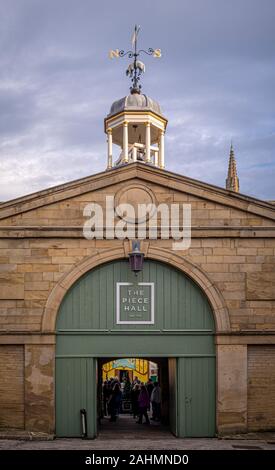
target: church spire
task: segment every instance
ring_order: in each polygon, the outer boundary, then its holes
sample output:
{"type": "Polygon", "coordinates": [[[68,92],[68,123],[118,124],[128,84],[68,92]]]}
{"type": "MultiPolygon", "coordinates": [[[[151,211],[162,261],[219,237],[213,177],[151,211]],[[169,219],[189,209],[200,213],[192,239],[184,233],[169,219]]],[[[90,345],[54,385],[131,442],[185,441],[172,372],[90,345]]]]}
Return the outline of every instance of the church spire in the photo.
{"type": "Polygon", "coordinates": [[[228,169],[228,173],[226,181],[226,189],[232,191],[239,192],[239,179],[237,175],[237,169],[233,146],[232,142],[231,141],[230,153],[228,169]]]}

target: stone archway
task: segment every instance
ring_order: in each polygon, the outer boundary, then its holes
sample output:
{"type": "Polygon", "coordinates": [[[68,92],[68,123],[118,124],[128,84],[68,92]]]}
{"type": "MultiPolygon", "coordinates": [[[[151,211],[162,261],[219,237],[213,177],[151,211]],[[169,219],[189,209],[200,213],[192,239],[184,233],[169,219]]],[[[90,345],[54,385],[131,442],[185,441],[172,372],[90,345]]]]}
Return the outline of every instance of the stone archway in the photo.
{"type": "MultiPolygon", "coordinates": [[[[215,322],[216,334],[230,332],[230,324],[228,310],[221,294],[215,285],[203,271],[195,265],[180,255],[171,250],[165,249],[161,247],[154,246],[149,243],[145,254],[147,259],[149,259],[161,261],[178,269],[191,278],[202,290],[208,299],[213,311],[215,322]]],[[[126,258],[128,254],[128,246],[126,243],[120,247],[114,249],[110,249],[98,252],[82,261],[62,277],[53,289],[47,300],[42,321],[42,333],[55,333],[56,323],[59,307],[65,294],[70,288],[81,276],[97,266],[115,260],[126,258]]]]}
{"type": "Polygon", "coordinates": [[[56,403],[56,436],[61,437],[76,437],[80,435],[79,410],[83,408],[87,411],[88,437],[96,437],[98,433],[97,419],[101,414],[102,376],[97,373],[101,359],[106,357],[117,358],[162,358],[164,362],[161,374],[161,389],[165,391],[162,401],[166,419],[172,432],[178,437],[214,436],[216,428],[216,367],[215,326],[213,310],[207,297],[199,285],[171,262],[170,264],[163,260],[164,252],[161,260],[155,260],[149,255],[138,277],[131,271],[126,257],[103,263],[88,271],[73,283],[60,305],[56,325],[55,397],[56,403]],[[162,374],[166,377],[164,385],[162,374]]]}

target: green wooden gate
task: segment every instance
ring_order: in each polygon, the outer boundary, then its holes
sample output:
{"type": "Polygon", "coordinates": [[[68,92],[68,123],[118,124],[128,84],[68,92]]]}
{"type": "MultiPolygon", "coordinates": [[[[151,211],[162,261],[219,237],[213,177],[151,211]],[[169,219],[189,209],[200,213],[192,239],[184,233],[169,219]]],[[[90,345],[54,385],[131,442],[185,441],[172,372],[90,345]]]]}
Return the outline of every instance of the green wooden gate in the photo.
{"type": "Polygon", "coordinates": [[[215,365],[214,322],[211,308],[205,295],[195,283],[181,272],[163,263],[145,260],[143,271],[136,277],[129,269],[127,260],[121,260],[100,266],[82,276],[70,289],[61,303],[57,323],[56,366],[56,436],[81,436],[80,409],[84,407],[87,411],[89,437],[96,437],[96,357],[169,357],[170,413],[171,432],[179,436],[213,436],[215,432],[215,365]],[[131,311],[135,297],[142,307],[139,311],[131,311]]]}
{"type": "Polygon", "coordinates": [[[96,435],[96,421],[95,417],[96,403],[96,359],[90,357],[76,358],[65,357],[67,358],[56,358],[56,432],[57,436],[64,437],[68,436],[75,437],[81,436],[82,432],[80,410],[85,409],[87,413],[87,430],[88,436],[93,437],[96,435]]]}
{"type": "Polygon", "coordinates": [[[215,357],[186,357],[177,359],[177,420],[178,426],[177,431],[177,435],[185,437],[197,437],[214,436],[215,432],[215,357]]]}

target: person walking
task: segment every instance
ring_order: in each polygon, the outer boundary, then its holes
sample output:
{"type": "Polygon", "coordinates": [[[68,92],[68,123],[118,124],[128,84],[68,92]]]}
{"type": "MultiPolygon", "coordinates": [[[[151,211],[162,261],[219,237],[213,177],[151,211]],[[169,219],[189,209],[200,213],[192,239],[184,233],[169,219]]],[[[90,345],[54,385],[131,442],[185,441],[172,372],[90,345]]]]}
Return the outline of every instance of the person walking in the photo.
{"type": "Polygon", "coordinates": [[[155,381],[154,386],[151,396],[152,410],[152,417],[151,419],[155,421],[160,421],[161,415],[161,389],[158,382],[156,382],[155,381]]]}
{"type": "Polygon", "coordinates": [[[105,379],[103,386],[103,415],[106,416],[108,415],[108,411],[107,407],[109,398],[110,396],[111,390],[110,383],[106,380],[105,379]]]}
{"type": "Polygon", "coordinates": [[[148,426],[150,423],[147,412],[148,407],[150,403],[150,401],[148,393],[146,388],[145,385],[142,385],[140,391],[139,398],[138,396],[139,414],[139,418],[137,422],[138,424],[142,424],[143,416],[144,416],[146,421],[147,422],[145,422],[148,426]]]}
{"type": "Polygon", "coordinates": [[[147,383],[146,384],[146,388],[148,392],[150,398],[154,387],[152,379],[149,379],[147,383]]]}
{"type": "MultiPolygon", "coordinates": [[[[146,388],[149,396],[149,400],[150,399],[154,386],[153,387],[153,382],[150,378],[146,384],[146,388]]],[[[149,413],[150,411],[150,404],[149,402],[148,411],[149,413]]]]}
{"type": "Polygon", "coordinates": [[[133,418],[137,418],[139,414],[139,408],[138,399],[140,392],[140,387],[138,383],[135,383],[131,391],[131,402],[132,406],[133,418]]]}
{"type": "Polygon", "coordinates": [[[115,422],[118,414],[119,414],[121,401],[122,397],[122,393],[120,387],[120,383],[116,382],[113,387],[109,400],[110,420],[111,421],[115,422]]]}

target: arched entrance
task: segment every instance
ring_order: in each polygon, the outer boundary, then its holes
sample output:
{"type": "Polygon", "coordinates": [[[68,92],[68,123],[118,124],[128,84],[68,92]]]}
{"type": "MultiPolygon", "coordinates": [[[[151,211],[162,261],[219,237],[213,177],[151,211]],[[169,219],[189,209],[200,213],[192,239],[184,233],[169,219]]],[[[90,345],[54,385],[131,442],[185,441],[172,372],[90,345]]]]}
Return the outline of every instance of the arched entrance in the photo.
{"type": "Polygon", "coordinates": [[[117,260],[99,266],[87,272],[75,282],[65,295],[59,309],[56,328],[57,337],[56,352],[56,435],[61,436],[81,436],[80,409],[85,408],[87,412],[88,432],[89,437],[95,437],[97,432],[97,359],[102,358],[144,357],[167,358],[169,382],[169,413],[171,431],[178,436],[213,436],[215,432],[215,355],[214,336],[215,330],[213,314],[207,298],[200,288],[188,277],[170,265],[158,261],[146,260],[142,271],[137,277],[130,271],[126,260],[117,260]]]}

